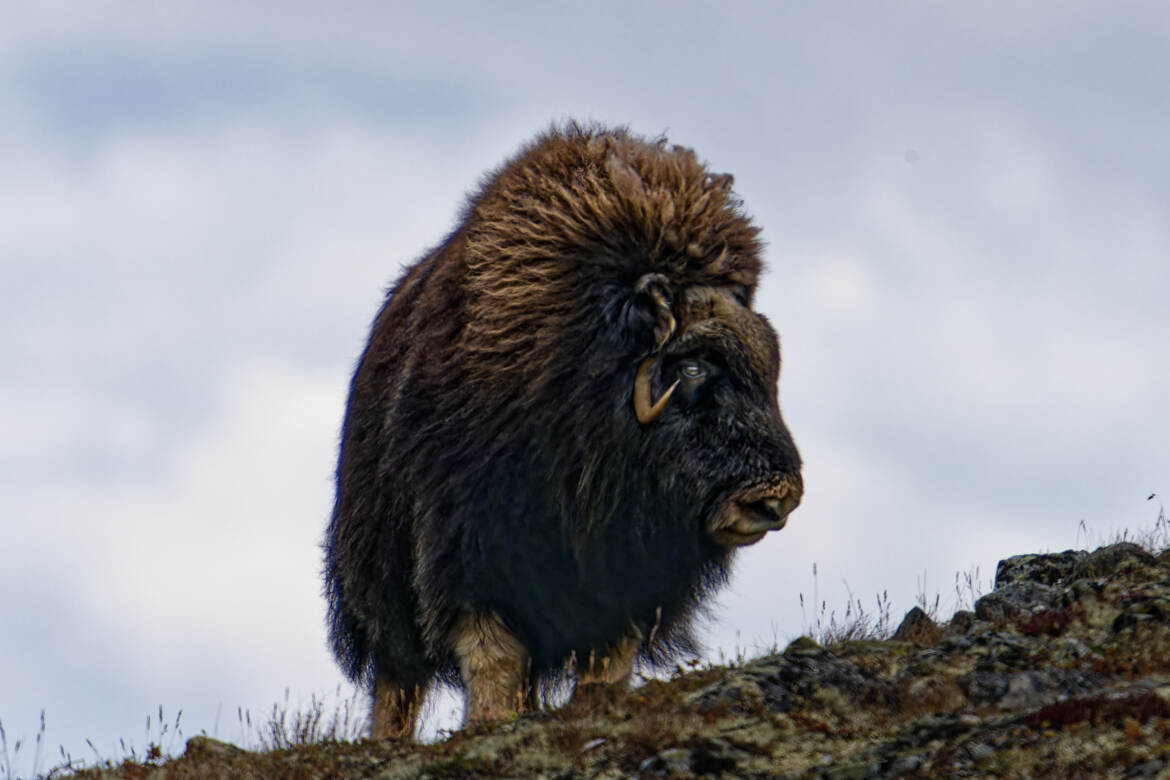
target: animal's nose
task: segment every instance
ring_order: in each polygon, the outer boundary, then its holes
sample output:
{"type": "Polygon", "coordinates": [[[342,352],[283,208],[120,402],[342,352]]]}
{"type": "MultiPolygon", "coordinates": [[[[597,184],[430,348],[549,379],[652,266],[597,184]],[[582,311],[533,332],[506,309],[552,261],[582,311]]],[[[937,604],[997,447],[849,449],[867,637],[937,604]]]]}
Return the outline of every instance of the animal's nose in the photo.
{"type": "Polygon", "coordinates": [[[750,505],[752,509],[767,520],[768,530],[779,530],[785,526],[789,514],[799,505],[802,495],[802,491],[800,485],[787,485],[783,494],[770,496],[750,505]]]}
{"type": "Polygon", "coordinates": [[[743,498],[733,499],[727,507],[716,516],[716,523],[711,530],[712,538],[715,542],[729,546],[744,546],[754,544],[769,532],[782,529],[786,524],[789,513],[799,504],[802,493],[802,484],[798,473],[795,477],[782,478],[763,487],[748,491],[748,496],[756,495],[754,499],[743,498]]]}
{"type": "Polygon", "coordinates": [[[775,499],[767,499],[748,506],[755,514],[759,528],[766,531],[772,531],[779,530],[785,527],[789,513],[782,510],[780,501],[775,499]]]}

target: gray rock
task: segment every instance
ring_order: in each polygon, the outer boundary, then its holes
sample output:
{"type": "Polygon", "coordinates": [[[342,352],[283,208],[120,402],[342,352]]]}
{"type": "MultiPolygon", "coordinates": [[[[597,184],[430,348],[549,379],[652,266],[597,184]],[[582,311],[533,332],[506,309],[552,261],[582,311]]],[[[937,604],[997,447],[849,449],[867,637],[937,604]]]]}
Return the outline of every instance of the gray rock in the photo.
{"type": "Polygon", "coordinates": [[[1142,777],[1153,777],[1157,775],[1161,772],[1165,765],[1162,760],[1153,759],[1131,766],[1126,772],[1125,777],[1129,778],[1142,777]]]}
{"type": "Polygon", "coordinates": [[[959,684],[966,695],[974,704],[992,704],[997,702],[1008,692],[1009,682],[1006,674],[990,671],[976,671],[960,679],[959,684]]]}
{"type": "Polygon", "coordinates": [[[1031,554],[1014,556],[1001,560],[997,566],[995,584],[997,590],[1010,584],[1022,582],[1030,582],[1048,585],[1057,585],[1069,580],[1079,564],[1088,554],[1083,551],[1074,551],[1070,550],[1056,554],[1031,554]]]}
{"type": "Polygon", "coordinates": [[[800,636],[790,642],[783,652],[784,657],[814,656],[818,656],[828,652],[823,647],[807,636],[800,636]]]}
{"type": "Polygon", "coordinates": [[[969,753],[971,760],[978,763],[990,759],[995,753],[995,748],[985,743],[979,743],[969,749],[969,753]]]}
{"type": "Polygon", "coordinates": [[[917,755],[906,755],[898,758],[890,764],[887,771],[892,775],[896,776],[901,774],[917,772],[922,765],[922,758],[917,755]]]}
{"type": "Polygon", "coordinates": [[[690,750],[683,748],[671,748],[662,751],[642,762],[639,769],[644,772],[665,772],[671,775],[688,775],[692,773],[692,755],[690,750]]]}
{"type": "Polygon", "coordinates": [[[975,614],[980,619],[994,622],[1014,618],[1026,612],[1032,612],[1042,609],[1056,609],[1063,605],[1063,590],[1042,583],[1025,580],[1008,584],[979,599],[975,604],[975,614]]]}
{"type": "Polygon", "coordinates": [[[233,744],[214,739],[204,735],[198,735],[188,739],[186,744],[185,755],[189,757],[196,757],[201,759],[212,758],[228,758],[245,753],[243,749],[233,744]]]}
{"type": "Polygon", "coordinates": [[[1136,544],[1125,542],[1097,549],[1076,566],[1076,573],[1078,577],[1097,579],[1108,577],[1132,577],[1149,578],[1151,572],[1161,568],[1159,560],[1136,544]]]}
{"type": "Polygon", "coordinates": [[[686,702],[701,712],[710,712],[722,706],[730,707],[735,712],[752,712],[762,708],[775,712],[787,712],[798,705],[818,707],[834,699],[853,701],[882,706],[896,701],[896,687],[892,680],[881,679],[874,673],[836,655],[809,640],[794,649],[795,642],[780,656],[769,656],[750,662],[718,682],[691,695],[686,702]],[[839,695],[829,694],[834,689],[839,695]]]}
{"type": "Polygon", "coordinates": [[[976,616],[974,612],[967,610],[960,610],[955,612],[947,626],[953,631],[960,632],[965,632],[971,629],[976,620],[976,616]]]}
{"type": "Polygon", "coordinates": [[[903,620],[894,633],[892,637],[895,641],[912,641],[923,636],[936,628],[936,624],[922,608],[916,606],[907,612],[903,620]]]}

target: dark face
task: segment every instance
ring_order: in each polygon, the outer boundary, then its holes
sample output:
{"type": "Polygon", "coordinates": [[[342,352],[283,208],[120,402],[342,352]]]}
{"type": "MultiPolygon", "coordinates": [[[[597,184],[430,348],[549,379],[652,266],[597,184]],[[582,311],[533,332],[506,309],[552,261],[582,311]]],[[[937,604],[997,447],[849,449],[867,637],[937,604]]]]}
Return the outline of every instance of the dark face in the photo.
{"type": "Polygon", "coordinates": [[[707,536],[716,543],[728,547],[750,545],[785,525],[789,513],[799,504],[802,492],[799,455],[779,412],[777,390],[780,360],[777,336],[765,318],[741,305],[733,292],[701,288],[689,291],[683,303],[678,332],[647,368],[652,398],[658,400],[674,386],[658,418],[649,423],[658,446],[665,448],[667,458],[662,467],[673,470],[677,476],[672,489],[688,494],[688,499],[700,508],[707,536]]]}

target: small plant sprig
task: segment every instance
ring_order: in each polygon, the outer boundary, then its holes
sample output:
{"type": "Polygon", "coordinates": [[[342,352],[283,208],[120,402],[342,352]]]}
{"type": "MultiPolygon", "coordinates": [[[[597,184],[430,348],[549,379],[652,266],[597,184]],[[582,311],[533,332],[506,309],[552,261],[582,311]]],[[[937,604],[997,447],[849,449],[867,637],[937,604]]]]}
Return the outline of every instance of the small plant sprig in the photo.
{"type": "Polygon", "coordinates": [[[807,617],[804,592],[798,594],[801,607],[805,633],[823,646],[831,646],[850,641],[888,638],[892,632],[892,603],[886,590],[876,595],[876,612],[868,612],[859,598],[855,597],[847,581],[843,581],[848,597],[843,615],[839,620],[835,610],[830,611],[825,600],[819,599],[818,574],[817,565],[814,561],[812,568],[813,578],[813,604],[817,605],[817,613],[811,626],[807,617]]]}
{"type": "MultiPolygon", "coordinates": [[[[18,772],[21,751],[24,746],[24,740],[20,738],[15,740],[10,750],[9,745],[2,721],[0,721],[0,777],[4,780],[15,780],[18,776],[18,772]]],[[[43,750],[46,727],[45,711],[42,709],[40,713],[40,724],[35,739],[32,776],[40,776],[40,769],[43,759],[43,750]]]]}
{"type": "Polygon", "coordinates": [[[1082,549],[1080,541],[1083,535],[1085,549],[1125,542],[1136,544],[1152,554],[1157,554],[1170,548],[1170,522],[1167,518],[1164,505],[1156,492],[1152,492],[1146,498],[1147,502],[1157,499],[1159,507],[1158,515],[1152,528],[1131,532],[1128,528],[1121,531],[1112,531],[1111,535],[1097,534],[1097,542],[1095,546],[1091,541],[1092,534],[1088,524],[1083,518],[1078,522],[1076,538],[1074,545],[1077,549],[1082,549]]]}
{"type": "Polygon", "coordinates": [[[365,735],[368,726],[361,700],[361,690],[355,689],[349,697],[343,696],[340,684],[335,691],[335,702],[332,714],[327,716],[327,697],[312,694],[308,703],[294,708],[290,701],[290,690],[285,689],[283,702],[274,703],[271,711],[264,720],[252,718],[250,710],[237,707],[237,716],[241,732],[240,745],[262,751],[282,750],[320,743],[354,741],[365,735]]]}
{"type": "Polygon", "coordinates": [[[956,611],[967,610],[973,610],[975,602],[991,589],[985,586],[980,575],[980,567],[976,565],[963,572],[956,572],[954,585],[956,598],[955,607],[956,611]]]}

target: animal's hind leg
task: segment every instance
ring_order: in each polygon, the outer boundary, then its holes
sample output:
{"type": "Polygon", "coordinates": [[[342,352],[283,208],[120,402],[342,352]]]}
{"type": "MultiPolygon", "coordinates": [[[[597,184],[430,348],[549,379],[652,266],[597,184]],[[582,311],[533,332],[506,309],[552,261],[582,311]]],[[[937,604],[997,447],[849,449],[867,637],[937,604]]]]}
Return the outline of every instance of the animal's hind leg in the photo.
{"type": "Polygon", "coordinates": [[[576,671],[578,689],[586,685],[607,684],[623,690],[627,688],[631,680],[635,661],[641,644],[640,636],[629,636],[615,643],[601,656],[592,655],[582,663],[579,659],[576,671]]]}
{"type": "Polygon", "coordinates": [[[576,686],[573,692],[572,699],[575,703],[588,708],[596,707],[606,702],[613,702],[616,695],[627,690],[631,682],[634,664],[641,645],[640,634],[620,640],[609,647],[603,655],[591,654],[590,658],[576,661],[576,686]]]}
{"type": "Polygon", "coordinates": [[[426,693],[427,683],[412,685],[407,689],[386,677],[378,676],[375,685],[371,719],[371,737],[375,739],[394,738],[412,738],[415,732],[418,714],[426,693]]]}
{"type": "Polygon", "coordinates": [[[509,713],[530,707],[534,700],[530,679],[530,656],[526,648],[497,616],[490,614],[467,614],[459,619],[452,636],[452,645],[467,692],[465,723],[471,723],[502,719],[509,713]]]}

